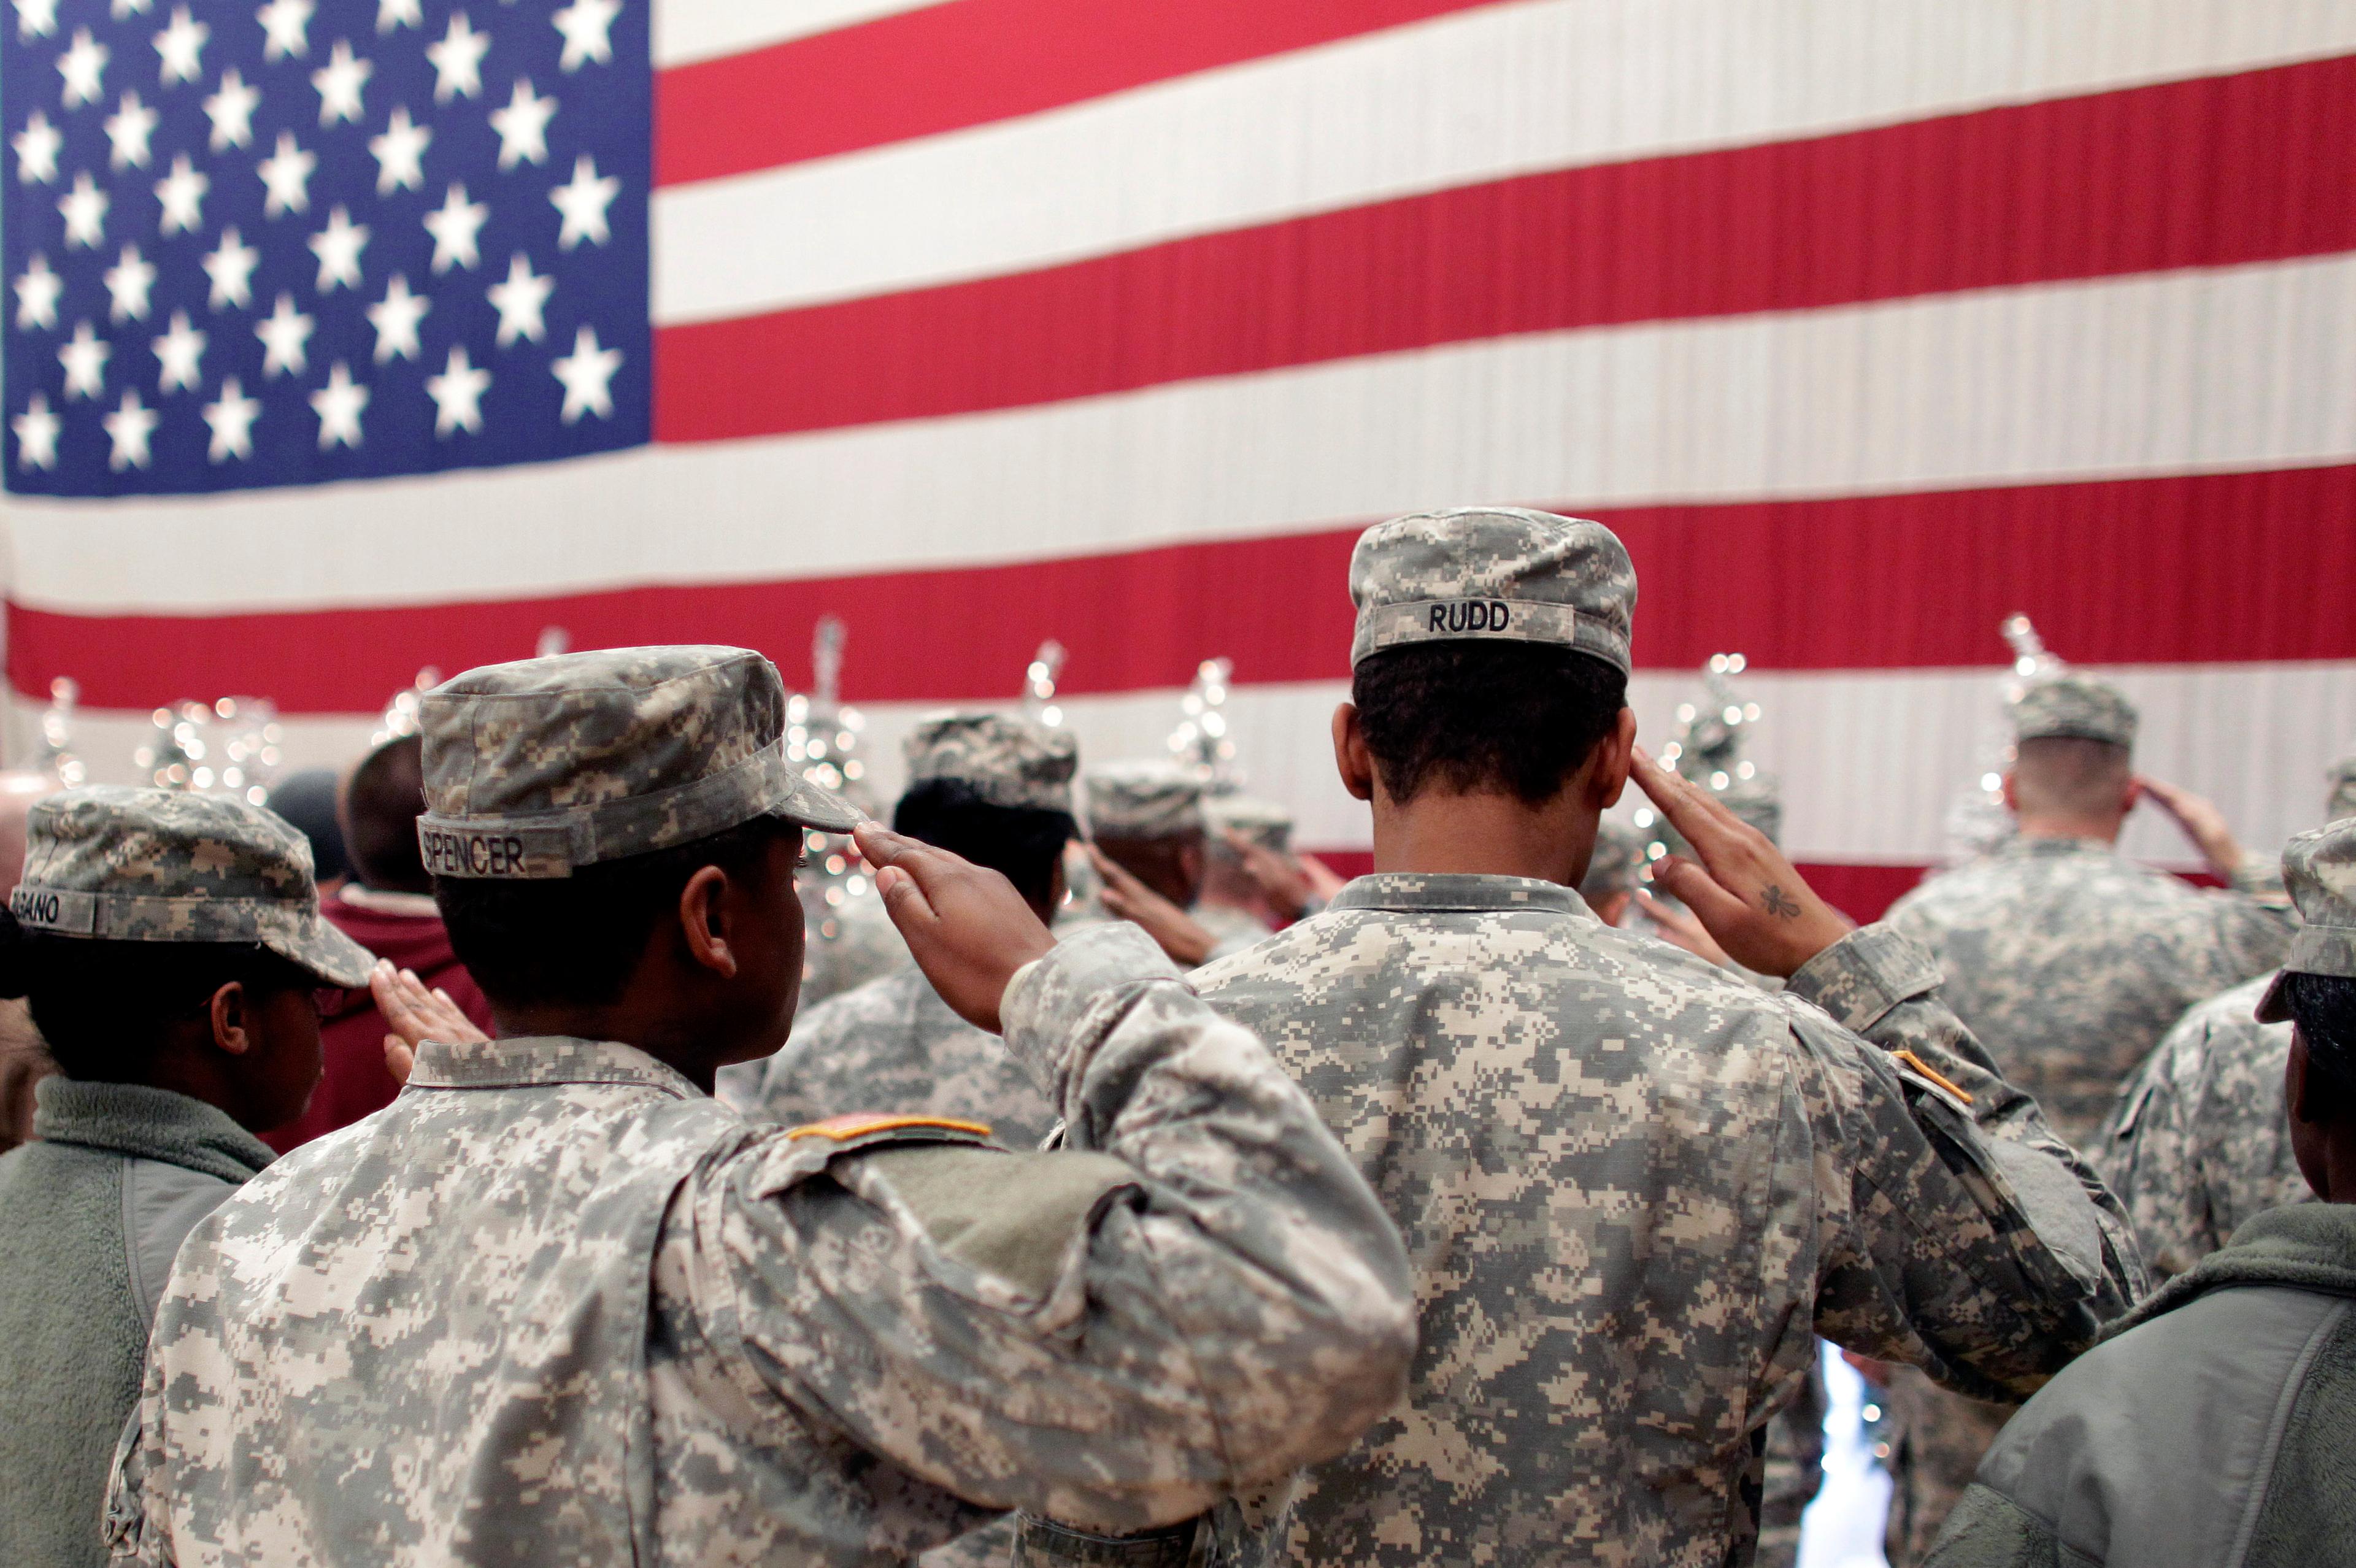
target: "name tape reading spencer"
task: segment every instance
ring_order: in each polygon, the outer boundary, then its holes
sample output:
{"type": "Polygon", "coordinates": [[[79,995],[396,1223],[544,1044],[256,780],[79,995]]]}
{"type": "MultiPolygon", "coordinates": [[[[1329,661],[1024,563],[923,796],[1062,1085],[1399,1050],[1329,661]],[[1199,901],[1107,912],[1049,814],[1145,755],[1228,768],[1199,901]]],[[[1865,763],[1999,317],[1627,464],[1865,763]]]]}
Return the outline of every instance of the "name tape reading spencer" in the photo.
{"type": "Polygon", "coordinates": [[[22,925],[53,931],[87,933],[96,929],[97,898],[91,893],[62,891],[19,884],[11,893],[9,906],[13,917],[22,925]]]}
{"type": "Polygon", "coordinates": [[[1502,632],[1510,629],[1512,622],[1511,607],[1507,602],[1497,600],[1460,600],[1431,603],[1428,607],[1428,630],[1434,633],[1458,634],[1481,631],[1502,632]]]}
{"type": "Polygon", "coordinates": [[[464,831],[421,825],[418,838],[426,870],[435,876],[488,879],[569,877],[572,869],[567,835],[561,829],[464,831]]]}

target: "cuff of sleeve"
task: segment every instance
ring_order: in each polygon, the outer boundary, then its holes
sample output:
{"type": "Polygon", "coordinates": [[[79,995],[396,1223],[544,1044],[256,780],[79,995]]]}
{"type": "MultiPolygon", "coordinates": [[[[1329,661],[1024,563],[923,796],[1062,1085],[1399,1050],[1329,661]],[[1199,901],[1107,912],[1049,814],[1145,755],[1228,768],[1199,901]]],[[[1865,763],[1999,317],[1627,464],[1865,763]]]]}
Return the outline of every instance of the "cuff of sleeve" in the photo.
{"type": "Polygon", "coordinates": [[[2260,901],[2288,905],[2287,892],[2279,860],[2255,853],[2246,853],[2230,879],[2230,884],[2233,890],[2260,901]]]}
{"type": "Polygon", "coordinates": [[[1934,989],[1944,978],[1937,960],[1924,946],[1887,924],[1876,923],[1855,931],[1815,955],[1791,976],[1787,990],[1820,1008],[1854,1033],[1862,1033],[1898,1005],[1934,989]]]}
{"type": "Polygon", "coordinates": [[[1182,979],[1179,970],[1142,929],[1124,920],[1082,926],[1063,938],[1048,954],[1019,969],[1010,982],[1001,1006],[1001,1033],[1008,1051],[1048,1093],[1055,1105],[1063,1106],[1070,1079],[1083,1068],[1096,1043],[1120,1016],[1130,996],[1141,983],[1182,979]]]}

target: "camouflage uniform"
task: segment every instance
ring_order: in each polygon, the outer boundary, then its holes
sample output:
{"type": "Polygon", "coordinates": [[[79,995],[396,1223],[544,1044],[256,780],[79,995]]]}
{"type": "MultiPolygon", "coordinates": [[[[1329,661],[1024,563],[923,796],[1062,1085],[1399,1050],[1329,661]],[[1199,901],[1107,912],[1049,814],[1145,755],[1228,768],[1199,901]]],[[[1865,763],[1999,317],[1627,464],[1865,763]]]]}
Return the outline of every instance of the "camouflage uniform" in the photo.
{"type": "MultiPolygon", "coordinates": [[[[1109,763],[1091,770],[1087,778],[1087,816],[1091,834],[1134,839],[1192,839],[1207,847],[1208,821],[1202,784],[1197,778],[1171,763],[1147,762],[1109,763]]],[[[1238,912],[1206,909],[1198,902],[1187,911],[1215,939],[1210,956],[1214,960],[1242,950],[1268,935],[1266,924],[1238,912]]],[[[1059,926],[1084,924],[1110,918],[1098,901],[1074,905],[1059,921],[1059,926]]]]}
{"type": "MultiPolygon", "coordinates": [[[[2063,1139],[2090,1152],[2124,1081],[2188,1007],[2278,964],[2292,929],[2278,901],[2279,874],[2254,861],[2235,875],[2235,891],[2199,891],[2094,840],[2017,837],[1986,857],[1932,879],[1894,904],[1886,920],[1941,955],[1945,981],[1942,995],[2013,1081],[2037,1099],[2063,1139]]],[[[1901,1371],[1890,1383],[1890,1408],[1902,1434],[1895,1445],[1891,1560],[1904,1563],[1924,1552],[2010,1410],[1952,1399],[1901,1371]]],[[[2136,725],[2133,708],[2109,685],[2074,672],[2029,686],[2013,709],[2019,740],[2066,735],[2129,746],[2136,725]]]]}
{"type": "Polygon", "coordinates": [[[807,938],[801,1006],[812,1007],[884,976],[913,967],[913,959],[871,883],[856,893],[839,884],[830,887],[813,881],[799,890],[805,904],[807,938]],[[841,891],[843,899],[838,905],[823,901],[827,891],[841,891]]]}
{"type": "Polygon", "coordinates": [[[1643,843],[1633,830],[1607,819],[1599,822],[1595,843],[1587,871],[1579,887],[1583,901],[1592,907],[1617,894],[1633,894],[1638,884],[1638,872],[1643,861],[1643,843]]]}
{"type": "MultiPolygon", "coordinates": [[[[842,1119],[797,1135],[747,1124],[657,1059],[618,1042],[554,1038],[421,1047],[412,1081],[391,1107],[285,1157],[197,1229],[160,1306],[141,1406],[121,1449],[106,1528],[117,1557],[141,1563],[869,1563],[921,1550],[1015,1504],[1098,1530],[1137,1530],[1200,1510],[1227,1491],[1334,1451],[1396,1399],[1412,1336],[1398,1239],[1340,1149],[1258,1042],[1204,1007],[1138,932],[1088,932],[1017,973],[1002,1002],[1008,1050],[1045,1084],[1072,1127],[1072,1152],[1012,1156],[948,1123],[892,1116],[842,1119]]],[[[425,699],[426,858],[438,875],[541,876],[699,837],[764,814],[841,831],[852,814],[790,770],[777,743],[783,691],[768,662],[737,649],[626,649],[498,667],[462,677],[425,699]]]]}
{"type": "MultiPolygon", "coordinates": [[[[1002,1041],[958,1019],[913,965],[840,996],[800,1017],[788,1044],[766,1061],[724,1070],[720,1097],[744,1111],[789,1126],[877,1106],[980,1121],[992,1126],[996,1140],[1011,1147],[1035,1147],[1055,1121],[1055,1108],[1009,1056],[1002,1041]]],[[[910,786],[942,779],[962,784],[990,804],[1014,809],[1071,812],[1076,749],[1070,734],[991,713],[948,713],[921,720],[904,743],[910,786]]]]}
{"type": "MultiPolygon", "coordinates": [[[[1763,1431],[1815,1363],[1815,1331],[1987,1392],[2030,1390],[2130,1301],[2141,1277],[2124,1221],[2099,1186],[1931,995],[1937,975],[1927,954],[1881,927],[1853,933],[1802,967],[1784,996],[1766,996],[1693,957],[1600,923],[1570,889],[1513,876],[1387,873],[1357,879],[1326,912],[1195,976],[1205,997],[1261,1035],[1317,1104],[1408,1234],[1422,1331],[1408,1403],[1344,1458],[1312,1471],[1277,1534],[1286,1562],[1322,1564],[1580,1563],[1714,1565],[1745,1560],[1759,1530],[1763,1431]]],[[[1499,635],[1566,644],[1625,669],[1634,574],[1619,542],[1597,524],[1484,510],[1401,520],[1369,531],[1352,561],[1359,656],[1424,637],[1499,635]]]]}

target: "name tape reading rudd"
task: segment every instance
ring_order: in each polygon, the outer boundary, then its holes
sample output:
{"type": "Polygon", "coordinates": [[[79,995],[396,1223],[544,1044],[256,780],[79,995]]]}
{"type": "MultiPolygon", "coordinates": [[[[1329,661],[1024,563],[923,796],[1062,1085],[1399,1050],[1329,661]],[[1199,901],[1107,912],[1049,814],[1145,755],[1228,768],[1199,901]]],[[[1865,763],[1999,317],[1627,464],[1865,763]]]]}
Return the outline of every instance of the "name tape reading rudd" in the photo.
{"type": "Polygon", "coordinates": [[[582,867],[672,848],[766,816],[841,833],[864,818],[854,806],[807,779],[788,763],[784,751],[785,692],[774,665],[751,650],[719,646],[655,646],[595,651],[489,667],[468,672],[425,695],[420,713],[426,808],[416,829],[426,870],[440,878],[523,880],[568,878],[582,867]]]}

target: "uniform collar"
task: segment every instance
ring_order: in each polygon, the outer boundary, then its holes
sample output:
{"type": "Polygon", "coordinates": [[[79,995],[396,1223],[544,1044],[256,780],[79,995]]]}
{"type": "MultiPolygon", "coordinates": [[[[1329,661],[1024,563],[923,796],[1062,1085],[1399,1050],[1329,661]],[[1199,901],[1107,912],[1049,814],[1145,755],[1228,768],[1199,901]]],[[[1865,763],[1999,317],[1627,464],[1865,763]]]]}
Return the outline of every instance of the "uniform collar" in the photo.
{"type": "Polygon", "coordinates": [[[605,1083],[654,1089],[680,1098],[701,1097],[701,1091],[677,1070],[626,1044],[567,1037],[524,1037],[455,1045],[428,1040],[420,1044],[407,1086],[421,1089],[488,1089],[576,1083],[605,1083]]]}
{"type": "Polygon", "coordinates": [[[154,1087],[50,1076],[36,1085],[35,1136],[47,1142],[96,1148],[201,1171],[241,1183],[271,1163],[274,1153],[218,1107],[180,1093],[154,1087]]]}
{"type": "Polygon", "coordinates": [[[2115,846],[2099,838],[2016,836],[2002,846],[1997,854],[2004,858],[2055,858],[2076,854],[2115,854],[2115,846]]]}
{"type": "Polygon", "coordinates": [[[1589,921],[1598,920],[1574,889],[1541,880],[1491,874],[1391,872],[1367,874],[1353,880],[1333,898],[1328,909],[1376,909],[1399,911],[1547,911],[1589,921]]]}

